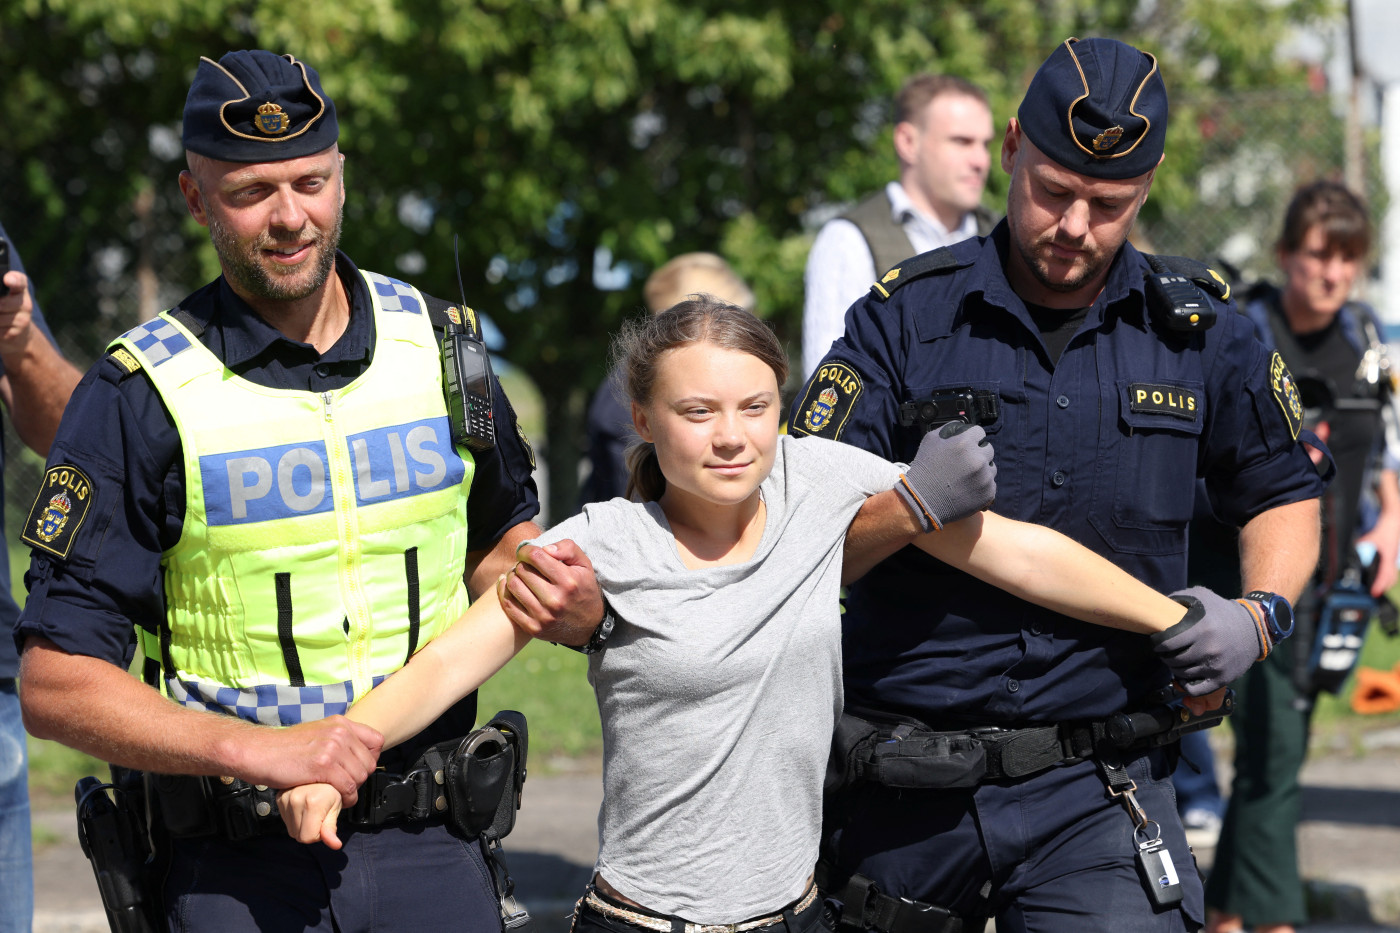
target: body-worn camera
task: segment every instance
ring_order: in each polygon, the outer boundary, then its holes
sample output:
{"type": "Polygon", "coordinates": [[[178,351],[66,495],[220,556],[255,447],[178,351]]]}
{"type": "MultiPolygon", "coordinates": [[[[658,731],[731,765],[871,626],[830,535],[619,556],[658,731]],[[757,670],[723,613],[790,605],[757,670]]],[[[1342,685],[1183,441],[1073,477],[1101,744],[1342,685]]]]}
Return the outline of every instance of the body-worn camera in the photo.
{"type": "Polygon", "coordinates": [[[1187,333],[1207,330],[1215,323],[1216,313],[1213,305],[1203,290],[1190,278],[1179,273],[1154,271],[1145,275],[1146,299],[1150,315],[1162,326],[1171,331],[1187,333]]]}
{"type": "Polygon", "coordinates": [[[452,441],[474,452],[490,451],[496,445],[493,418],[493,381],[490,360],[486,347],[473,331],[465,329],[455,322],[448,321],[442,343],[442,362],[452,441]]]}
{"type": "Polygon", "coordinates": [[[933,393],[927,398],[908,401],[901,404],[899,411],[900,426],[907,427],[919,425],[925,434],[941,425],[956,421],[976,425],[987,425],[995,422],[999,415],[998,397],[995,392],[987,390],[975,390],[969,387],[945,390],[933,393]]]}

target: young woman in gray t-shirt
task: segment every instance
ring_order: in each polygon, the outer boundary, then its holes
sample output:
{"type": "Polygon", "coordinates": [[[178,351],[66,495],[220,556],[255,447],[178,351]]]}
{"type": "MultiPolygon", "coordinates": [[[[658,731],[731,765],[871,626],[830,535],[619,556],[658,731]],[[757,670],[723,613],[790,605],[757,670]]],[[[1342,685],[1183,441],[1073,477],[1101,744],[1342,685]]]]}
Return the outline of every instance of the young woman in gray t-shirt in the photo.
{"type": "MultiPolygon", "coordinates": [[[[910,541],[935,557],[1019,595],[1085,621],[1145,632],[1164,630],[1181,620],[1185,609],[1057,532],[982,511],[994,492],[994,468],[981,428],[927,435],[914,462],[904,469],[846,444],[780,434],[780,387],[788,376],[784,350],[768,328],[749,313],[702,296],[627,327],[618,346],[642,446],[632,455],[632,499],[593,504],[539,539],[542,546],[571,537],[588,555],[618,621],[605,649],[589,659],[604,732],[604,799],[599,819],[600,849],[593,884],[579,903],[575,930],[653,928],[676,919],[708,925],[790,920],[800,933],[818,928],[822,909],[811,884],[819,843],[822,780],[832,733],[841,705],[839,589],[844,567],[866,566],[867,553],[845,553],[847,527],[870,497],[900,496],[906,504],[882,541],[861,542],[878,556],[910,541]]],[[[499,586],[348,713],[384,733],[386,747],[404,740],[487,679],[530,639],[505,612],[500,601],[526,598],[519,581],[503,578],[499,586]]],[[[341,797],[326,784],[285,791],[280,806],[295,839],[339,846],[334,827],[341,797]]]]}

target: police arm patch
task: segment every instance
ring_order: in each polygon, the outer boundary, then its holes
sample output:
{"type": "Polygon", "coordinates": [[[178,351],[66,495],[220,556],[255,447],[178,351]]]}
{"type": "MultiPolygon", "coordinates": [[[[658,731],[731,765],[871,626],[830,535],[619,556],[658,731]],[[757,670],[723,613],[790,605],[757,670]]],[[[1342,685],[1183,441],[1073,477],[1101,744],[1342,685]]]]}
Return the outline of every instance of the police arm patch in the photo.
{"type": "Polygon", "coordinates": [[[790,428],[791,433],[815,435],[837,439],[863,389],[862,377],[848,364],[839,360],[826,360],[818,367],[807,387],[802,401],[796,410],[793,423],[790,428]]]}
{"type": "Polygon", "coordinates": [[[66,559],[70,552],[75,535],[82,525],[91,506],[93,490],[91,481],[82,471],[72,465],[60,464],[47,470],[20,537],[25,543],[38,550],[66,559]]]}
{"type": "Polygon", "coordinates": [[[1303,406],[1298,388],[1279,352],[1273,351],[1269,364],[1270,388],[1283,413],[1292,437],[1296,441],[1302,426],[1303,406]]]}
{"type": "Polygon", "coordinates": [[[1130,411],[1137,413],[1163,414],[1194,422],[1198,420],[1202,405],[1199,395],[1196,391],[1175,386],[1146,383],[1130,383],[1129,388],[1129,401],[1130,411]]]}

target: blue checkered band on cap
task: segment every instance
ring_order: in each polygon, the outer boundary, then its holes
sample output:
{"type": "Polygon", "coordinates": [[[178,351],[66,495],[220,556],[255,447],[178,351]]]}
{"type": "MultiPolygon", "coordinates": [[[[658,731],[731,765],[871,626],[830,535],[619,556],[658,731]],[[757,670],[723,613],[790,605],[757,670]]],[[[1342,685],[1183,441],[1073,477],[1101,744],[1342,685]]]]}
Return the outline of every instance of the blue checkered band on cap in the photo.
{"type": "Polygon", "coordinates": [[[1163,155],[1168,118],[1168,105],[1165,87],[1154,56],[1119,41],[1105,38],[1069,39],[1052,52],[1036,73],[1018,111],[1018,121],[1025,136],[1050,159],[1075,172],[1095,178],[1126,179],[1143,175],[1155,168],[1163,155]]]}
{"type": "Polygon", "coordinates": [[[415,295],[414,289],[406,283],[381,274],[365,270],[364,273],[372,285],[384,311],[405,312],[417,314],[423,312],[423,306],[415,295]]]}
{"type": "Polygon", "coordinates": [[[151,365],[158,366],[189,347],[191,343],[187,336],[167,320],[158,317],[127,331],[122,337],[132,342],[144,355],[151,365]]]}
{"type": "MultiPolygon", "coordinates": [[[[167,687],[172,698],[186,707],[236,716],[247,721],[260,724],[289,726],[346,713],[354,698],[352,682],[347,682],[299,687],[275,684],[256,685],[241,689],[192,679],[166,678],[167,687]]],[[[385,675],[376,675],[371,684],[376,687],[385,679],[385,675]]]]}
{"type": "Polygon", "coordinates": [[[225,162],[267,162],[304,157],[325,150],[338,141],[338,125],[334,104],[322,89],[316,70],[290,56],[259,50],[227,52],[218,62],[202,56],[188,94],[184,110],[183,141],[185,149],[225,162]]]}

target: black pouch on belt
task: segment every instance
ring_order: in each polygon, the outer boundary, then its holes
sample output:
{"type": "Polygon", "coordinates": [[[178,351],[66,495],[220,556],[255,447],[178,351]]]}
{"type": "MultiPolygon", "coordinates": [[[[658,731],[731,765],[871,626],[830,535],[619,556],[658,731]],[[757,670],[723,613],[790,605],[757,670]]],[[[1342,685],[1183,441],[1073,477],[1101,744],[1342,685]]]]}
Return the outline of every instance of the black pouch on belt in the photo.
{"type": "Polygon", "coordinates": [[[500,711],[484,726],[473,731],[462,740],[448,760],[446,781],[451,824],[467,838],[474,839],[484,835],[493,840],[505,837],[513,829],[526,773],[528,735],[525,717],[517,711],[500,711]]]}
{"type": "Polygon", "coordinates": [[[867,781],[893,788],[944,789],[976,787],[987,774],[986,750],[979,738],[964,732],[935,732],[919,721],[886,713],[872,714],[857,709],[844,712],[837,728],[827,779],[828,792],[839,774],[844,774],[844,783],[867,781]]]}

